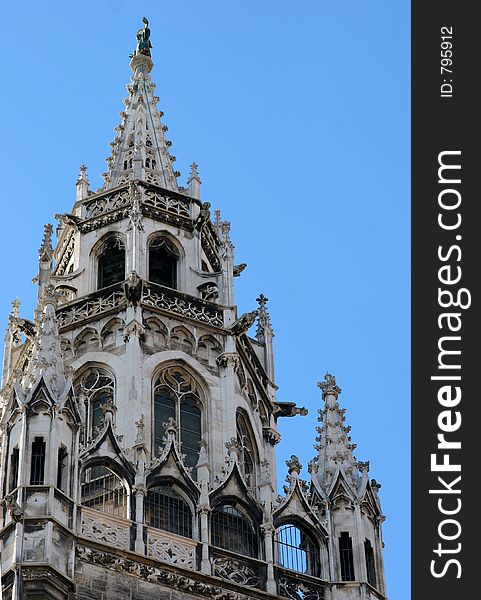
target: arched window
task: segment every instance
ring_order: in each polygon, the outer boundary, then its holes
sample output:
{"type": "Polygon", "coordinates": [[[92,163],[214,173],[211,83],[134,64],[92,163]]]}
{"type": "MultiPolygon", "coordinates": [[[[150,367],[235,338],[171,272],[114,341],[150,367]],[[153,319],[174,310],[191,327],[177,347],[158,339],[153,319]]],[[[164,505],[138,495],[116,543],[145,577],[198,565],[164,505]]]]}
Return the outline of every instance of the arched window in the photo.
{"type": "Polygon", "coordinates": [[[125,278],[125,249],[121,240],[116,237],[111,237],[104,245],[98,258],[98,290],[123,281],[125,278]]]}
{"type": "Polygon", "coordinates": [[[212,541],[213,545],[236,553],[257,558],[258,556],[258,541],[255,528],[251,521],[238,506],[228,503],[215,508],[212,513],[212,541]]]}
{"type": "Polygon", "coordinates": [[[244,475],[248,487],[254,487],[256,482],[255,479],[255,465],[257,461],[257,454],[255,448],[255,444],[247,416],[243,411],[239,410],[238,409],[236,417],[237,439],[239,446],[239,464],[241,471],[244,475]]]}
{"type": "Polygon", "coordinates": [[[311,537],[301,528],[293,524],[285,524],[276,529],[275,536],[275,554],[277,563],[287,569],[314,576],[320,576],[320,564],[318,547],[311,537]]]}
{"type": "Polygon", "coordinates": [[[149,273],[148,277],[149,281],[174,289],[177,287],[177,264],[179,256],[175,247],[167,238],[159,236],[154,238],[149,245],[149,273]]]}
{"type": "Polygon", "coordinates": [[[81,505],[112,515],[123,518],[128,518],[128,495],[124,484],[121,479],[113,471],[106,467],[100,466],[89,467],[84,470],[81,480],[81,505]]]}
{"type": "Polygon", "coordinates": [[[188,505],[181,496],[172,487],[167,484],[161,484],[149,489],[146,496],[145,505],[145,521],[147,525],[186,537],[192,537],[192,514],[188,505]]]}
{"type": "MultiPolygon", "coordinates": [[[[185,455],[184,464],[189,467],[195,467],[197,463],[200,449],[201,433],[201,413],[200,394],[197,383],[189,374],[179,367],[169,367],[160,373],[154,385],[154,454],[159,455],[165,442],[165,424],[169,418],[173,418],[175,422],[180,428],[181,453],[185,455]]],[[[195,470],[193,474],[195,479],[195,470]]]]}
{"type": "Polygon", "coordinates": [[[86,428],[89,436],[95,435],[104,422],[104,417],[103,406],[107,403],[114,404],[114,381],[109,372],[104,369],[95,367],[91,367],[75,380],[75,388],[76,396],[84,400],[86,412],[86,428]]]}

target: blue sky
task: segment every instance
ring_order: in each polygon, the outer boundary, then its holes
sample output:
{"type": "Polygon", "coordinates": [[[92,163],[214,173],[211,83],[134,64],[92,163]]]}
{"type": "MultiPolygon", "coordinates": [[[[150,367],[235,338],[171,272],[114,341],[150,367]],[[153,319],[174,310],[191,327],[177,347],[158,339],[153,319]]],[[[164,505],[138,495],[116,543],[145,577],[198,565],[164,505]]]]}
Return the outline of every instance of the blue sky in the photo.
{"type": "Polygon", "coordinates": [[[316,384],[328,370],[336,375],[358,459],[371,461],[371,476],[382,482],[381,497],[387,520],[384,526],[386,575],[390,600],[409,598],[410,457],[409,436],[410,357],[409,280],[409,145],[410,141],[409,4],[406,0],[329,2],[309,0],[296,4],[282,0],[227,2],[216,0],[167,2],[86,0],[81,2],[9,3],[4,7],[1,38],[3,63],[1,170],[2,233],[0,251],[3,272],[0,314],[5,324],[11,301],[18,294],[28,317],[35,303],[34,276],[43,223],[53,222],[53,214],[71,210],[79,164],[87,163],[92,189],[99,187],[130,74],[128,54],[135,48],[135,33],[144,15],[151,20],[155,82],[179,169],[185,180],[191,160],[198,162],[204,199],[231,221],[237,261],[250,265],[237,281],[236,298],[241,313],[254,308],[260,291],[268,297],[275,338],[278,398],[308,407],[309,416],[281,421],[282,440],[277,450],[282,483],[285,459],[295,452],[305,466],[313,454],[317,410],[323,405],[316,384]]]}

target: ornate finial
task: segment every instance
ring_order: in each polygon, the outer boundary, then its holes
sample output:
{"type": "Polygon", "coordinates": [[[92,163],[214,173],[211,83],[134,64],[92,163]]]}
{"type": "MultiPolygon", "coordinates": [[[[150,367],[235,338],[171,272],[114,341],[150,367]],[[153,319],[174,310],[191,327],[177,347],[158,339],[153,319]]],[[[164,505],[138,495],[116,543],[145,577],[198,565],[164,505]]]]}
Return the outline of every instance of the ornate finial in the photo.
{"type": "Polygon", "coordinates": [[[187,182],[190,196],[197,199],[200,199],[200,187],[201,181],[199,177],[198,170],[198,165],[195,161],[190,165],[191,169],[187,182]]]}
{"type": "Polygon", "coordinates": [[[81,181],[82,180],[84,180],[88,182],[87,173],[87,166],[84,164],[82,164],[79,169],[79,176],[77,182],[77,183],[81,181]]]}
{"type": "Polygon", "coordinates": [[[288,468],[288,471],[289,475],[299,475],[300,471],[302,470],[302,466],[297,456],[295,455],[291,455],[290,459],[285,461],[288,468]]]}
{"type": "Polygon", "coordinates": [[[66,292],[56,290],[54,284],[49,284],[44,286],[42,290],[40,301],[40,305],[43,307],[50,304],[56,307],[58,302],[58,299],[64,296],[66,292]]]}
{"type": "Polygon", "coordinates": [[[258,316],[258,321],[256,333],[256,337],[260,343],[265,343],[265,334],[268,333],[273,334],[272,328],[270,322],[270,317],[266,307],[268,300],[269,299],[262,294],[255,300],[259,303],[258,316]]]}
{"type": "Polygon", "coordinates": [[[45,224],[44,227],[44,234],[41,246],[39,249],[39,260],[42,262],[48,262],[52,260],[53,256],[53,250],[51,241],[51,237],[53,232],[53,228],[52,224],[45,224]]]}
{"type": "MultiPolygon", "coordinates": [[[[369,471],[370,465],[369,461],[364,461],[366,462],[361,461],[357,461],[356,465],[361,472],[364,473],[368,473],[369,471]]],[[[356,445],[351,445],[354,446],[356,445]]]]}
{"type": "Polygon", "coordinates": [[[214,224],[217,230],[220,230],[221,226],[221,212],[219,209],[215,209],[214,212],[214,224]]]}
{"type": "Polygon", "coordinates": [[[259,297],[255,300],[257,301],[261,308],[265,308],[268,301],[268,298],[266,297],[261,293],[259,297]]]}
{"type": "Polygon", "coordinates": [[[339,394],[343,391],[336,385],[336,377],[329,373],[326,373],[324,377],[325,382],[318,382],[317,386],[322,390],[322,396],[324,400],[327,395],[333,395],[337,398],[339,394]]]}
{"type": "Polygon", "coordinates": [[[12,307],[11,316],[13,319],[17,319],[19,316],[19,310],[21,303],[18,297],[11,302],[12,307]]]}
{"type": "Polygon", "coordinates": [[[178,428],[176,424],[175,420],[173,417],[169,417],[166,422],[162,423],[164,427],[166,436],[167,436],[167,441],[174,440],[176,439],[178,428]]]}
{"type": "Polygon", "coordinates": [[[137,429],[136,442],[136,444],[141,444],[144,440],[144,431],[145,425],[144,418],[143,414],[142,414],[139,420],[135,422],[135,425],[137,429]]]}
{"type": "Polygon", "coordinates": [[[228,451],[228,455],[233,459],[237,459],[239,457],[240,451],[240,445],[238,440],[236,437],[232,437],[229,441],[225,443],[225,447],[226,447],[228,451]]]}

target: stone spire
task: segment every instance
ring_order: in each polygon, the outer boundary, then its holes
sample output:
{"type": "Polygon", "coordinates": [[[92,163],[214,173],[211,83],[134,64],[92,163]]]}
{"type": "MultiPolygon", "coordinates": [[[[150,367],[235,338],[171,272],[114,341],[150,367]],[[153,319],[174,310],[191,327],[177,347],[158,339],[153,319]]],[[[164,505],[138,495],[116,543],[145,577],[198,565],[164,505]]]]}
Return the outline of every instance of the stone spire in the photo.
{"type": "Polygon", "coordinates": [[[178,191],[177,178],[180,174],[172,168],[175,158],[168,153],[171,142],[164,137],[168,129],[160,120],[164,113],[157,108],[159,98],[154,95],[155,86],[149,74],[153,66],[150,54],[150,29],[148,29],[148,21],[144,18],[145,27],[137,32],[137,49],[132,55],[131,66],[133,75],[127,89],[130,95],[124,100],[125,110],[119,114],[122,122],[116,127],[117,135],[111,144],[112,150],[111,156],[107,158],[108,170],[103,174],[105,191],[134,179],[142,179],[146,181],[174,191],[178,191]]]}
{"type": "Polygon", "coordinates": [[[61,348],[60,339],[55,311],[59,293],[55,291],[53,285],[47,285],[43,290],[42,297],[37,311],[36,330],[32,355],[27,368],[27,376],[24,380],[30,388],[42,377],[48,387],[53,399],[58,399],[66,389],[67,381],[61,348]]]}
{"type": "Polygon", "coordinates": [[[39,301],[42,296],[44,288],[49,284],[52,268],[54,253],[51,239],[53,231],[53,226],[47,223],[44,227],[44,236],[38,253],[39,257],[39,269],[37,278],[38,288],[38,295],[39,301]]]}
{"type": "Polygon", "coordinates": [[[197,163],[193,162],[190,166],[191,170],[187,181],[189,193],[190,196],[197,199],[200,199],[200,187],[201,181],[199,177],[198,171],[198,167],[197,163]]]}
{"type": "Polygon", "coordinates": [[[270,316],[266,306],[269,299],[262,294],[255,300],[259,303],[256,337],[258,342],[264,345],[265,363],[266,373],[272,382],[274,379],[274,368],[273,345],[273,341],[274,333],[271,324],[270,316]]]}
{"type": "Polygon", "coordinates": [[[324,409],[320,409],[318,420],[323,425],[316,428],[319,435],[316,439],[318,443],[315,447],[318,452],[318,458],[314,460],[315,468],[312,475],[324,491],[328,491],[338,472],[342,473],[349,484],[356,490],[359,482],[359,471],[353,452],[356,446],[352,444],[349,434],[351,428],[344,425],[345,419],[345,409],[341,409],[338,403],[338,398],[342,390],[337,386],[335,377],[327,372],[323,382],[318,383],[318,387],[322,389],[322,398],[325,403],[324,409]]]}
{"type": "Polygon", "coordinates": [[[86,165],[81,165],[79,171],[79,176],[76,183],[76,200],[78,201],[82,200],[88,196],[89,192],[89,181],[87,177],[87,169],[86,165]]]}

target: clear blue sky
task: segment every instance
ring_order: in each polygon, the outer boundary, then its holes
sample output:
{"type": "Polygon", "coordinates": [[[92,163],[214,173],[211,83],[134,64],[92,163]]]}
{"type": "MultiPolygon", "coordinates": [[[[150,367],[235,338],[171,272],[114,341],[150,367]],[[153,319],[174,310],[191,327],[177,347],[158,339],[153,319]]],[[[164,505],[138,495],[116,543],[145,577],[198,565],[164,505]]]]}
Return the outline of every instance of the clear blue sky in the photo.
{"type": "Polygon", "coordinates": [[[87,163],[93,190],[99,187],[130,74],[128,53],[135,47],[135,33],[144,15],[151,20],[155,82],[179,169],[185,177],[192,159],[199,163],[203,196],[231,222],[237,261],[250,265],[237,282],[236,297],[240,312],[254,309],[258,293],[268,295],[275,336],[278,399],[307,406],[309,416],[281,421],[282,441],[277,449],[282,482],[286,457],[295,452],[306,467],[313,452],[317,411],[322,403],[316,384],[328,369],[336,375],[358,459],[371,461],[371,476],[382,483],[381,498],[387,519],[384,527],[386,575],[390,600],[409,598],[410,457],[409,438],[409,216],[409,4],[406,0],[334,1],[308,0],[296,3],[279,0],[228,2],[217,0],[140,1],[8,2],[2,12],[1,183],[2,230],[0,256],[3,271],[0,316],[5,324],[11,301],[17,294],[23,301],[22,313],[29,317],[35,302],[34,276],[43,223],[53,222],[53,214],[71,210],[79,164],[87,163]]]}

